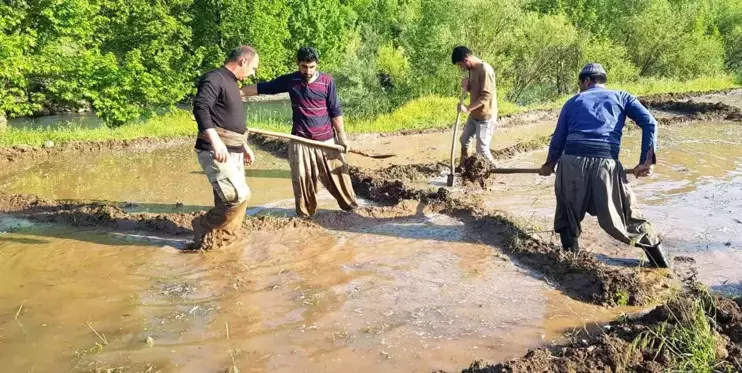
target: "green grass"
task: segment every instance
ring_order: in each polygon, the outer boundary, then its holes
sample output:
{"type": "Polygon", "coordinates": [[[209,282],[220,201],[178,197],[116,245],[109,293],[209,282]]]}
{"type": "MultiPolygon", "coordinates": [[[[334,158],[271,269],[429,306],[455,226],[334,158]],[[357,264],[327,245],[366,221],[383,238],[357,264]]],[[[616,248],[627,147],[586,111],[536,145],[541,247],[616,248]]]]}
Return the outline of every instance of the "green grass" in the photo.
{"type": "MultiPolygon", "coordinates": [[[[89,141],[128,140],[147,137],[160,138],[170,138],[196,135],[196,124],[190,112],[183,110],[178,110],[173,113],[155,117],[145,121],[129,123],[119,127],[113,128],[103,126],[95,128],[87,128],[70,123],[49,129],[24,129],[8,128],[0,134],[0,147],[5,147],[22,144],[36,147],[43,145],[47,140],[59,144],[75,141],[89,141]]],[[[291,127],[276,121],[266,121],[260,124],[260,128],[277,131],[285,131],[291,127]]]]}
{"type": "MultiPolygon", "coordinates": [[[[116,139],[132,139],[146,137],[166,138],[170,137],[195,136],[196,126],[189,111],[178,110],[173,113],[160,116],[144,121],[130,123],[116,128],[101,127],[97,128],[86,128],[70,124],[48,129],[24,129],[8,128],[0,133],[0,147],[4,147],[23,144],[33,146],[41,146],[45,141],[50,140],[57,144],[73,141],[102,141],[116,139]]],[[[417,130],[436,129],[449,127],[455,121],[457,98],[447,97],[428,96],[413,100],[391,113],[368,119],[355,119],[351,116],[346,118],[347,128],[350,133],[388,133],[406,130],[417,130]]],[[[717,90],[739,87],[731,77],[712,77],[692,80],[684,82],[658,79],[645,79],[636,83],[609,85],[610,88],[621,89],[637,95],[645,95],[674,92],[678,93],[717,90]]],[[[249,114],[249,126],[270,130],[288,132],[290,127],[287,123],[291,115],[274,112],[266,114],[259,111],[249,114]]],[[[552,102],[528,106],[521,106],[508,102],[499,102],[499,115],[515,114],[536,109],[558,109],[570,96],[565,96],[552,102]]]]}
{"type": "Polygon", "coordinates": [[[671,361],[668,371],[679,372],[687,372],[712,373],[716,364],[716,337],[711,326],[709,317],[705,312],[706,306],[703,299],[692,299],[676,299],[679,314],[671,314],[671,322],[663,322],[659,326],[651,328],[639,335],[633,342],[631,351],[653,351],[656,359],[661,353],[670,357],[671,361]]]}

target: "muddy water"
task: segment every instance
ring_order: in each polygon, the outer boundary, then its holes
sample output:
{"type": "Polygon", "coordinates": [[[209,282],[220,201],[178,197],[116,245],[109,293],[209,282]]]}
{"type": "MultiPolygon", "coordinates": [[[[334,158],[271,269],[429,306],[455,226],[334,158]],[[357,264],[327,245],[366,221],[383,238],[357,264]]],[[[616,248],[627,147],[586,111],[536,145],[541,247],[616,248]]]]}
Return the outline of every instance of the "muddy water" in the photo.
{"type": "MultiPolygon", "coordinates": [[[[97,200],[122,203],[131,211],[165,212],[201,210],[213,205],[213,198],[210,187],[197,162],[191,145],[138,153],[107,153],[76,155],[66,154],[43,162],[23,171],[6,171],[0,174],[0,184],[8,193],[29,193],[52,199],[73,200],[97,200]]],[[[450,132],[422,135],[382,137],[362,137],[355,141],[359,149],[380,153],[392,152],[398,156],[384,160],[377,160],[351,154],[349,162],[357,166],[377,168],[395,164],[438,162],[450,156],[450,132]]],[[[254,208],[267,205],[274,206],[276,201],[286,213],[291,214],[293,194],[288,163],[265,152],[256,150],[257,161],[246,169],[246,176],[253,195],[250,205],[254,208]]],[[[551,124],[546,121],[529,125],[498,129],[492,144],[492,148],[503,148],[549,132],[551,124]]],[[[337,209],[336,203],[324,192],[321,208],[337,209]]]]}
{"type": "Polygon", "coordinates": [[[437,215],[422,216],[410,212],[411,216],[385,220],[379,225],[367,225],[341,230],[293,230],[277,233],[257,232],[234,245],[227,253],[181,254],[171,247],[181,243],[142,237],[76,231],[4,220],[4,226],[16,228],[0,238],[0,352],[0,363],[7,372],[90,371],[123,366],[123,371],[202,372],[220,372],[236,365],[242,372],[379,372],[427,372],[437,369],[454,370],[481,356],[496,360],[519,356],[527,348],[539,346],[576,328],[615,317],[620,310],[609,311],[572,301],[481,244],[462,242],[466,229],[454,219],[437,215]]]}
{"type": "MultiPolygon", "coordinates": [[[[695,260],[700,280],[719,290],[741,291],[742,267],[742,156],[742,128],[737,124],[719,124],[707,123],[688,126],[664,127],[660,129],[660,146],[655,176],[647,179],[629,178],[643,211],[661,235],[671,255],[691,257],[695,260]]],[[[499,183],[493,193],[492,205],[518,215],[536,231],[549,231],[555,202],[553,194],[554,177],[546,178],[530,175],[499,176],[499,183]]],[[[642,258],[641,252],[615,243],[600,232],[595,219],[588,218],[583,226],[587,229],[588,248],[609,258],[642,258]]],[[[638,159],[638,148],[641,131],[630,131],[625,137],[622,155],[626,167],[633,167],[638,159]]],[[[528,153],[506,163],[511,166],[531,167],[540,165],[545,160],[545,151],[528,153]]],[[[556,241],[556,237],[546,237],[556,241]]]]}
{"type": "MultiPolygon", "coordinates": [[[[7,122],[10,127],[22,129],[45,129],[52,128],[56,129],[68,127],[81,128],[96,128],[106,125],[98,116],[90,112],[82,112],[80,113],[70,113],[32,117],[22,117],[11,119],[7,122]]],[[[290,101],[286,100],[266,100],[264,101],[253,101],[245,103],[248,122],[289,122],[291,115],[291,110],[290,101]]],[[[179,109],[191,112],[191,108],[187,106],[179,106],[179,109]]]]}
{"type": "MultiPolygon", "coordinates": [[[[394,154],[398,156],[382,160],[375,160],[352,154],[349,161],[361,167],[375,168],[386,167],[393,164],[404,164],[433,163],[441,161],[448,163],[450,158],[452,136],[453,132],[448,132],[403,136],[379,137],[375,135],[362,135],[352,144],[358,148],[371,153],[394,154]]],[[[530,124],[497,128],[491,143],[491,149],[501,149],[542,136],[552,134],[554,121],[538,121],[530,124]]],[[[460,146],[458,139],[462,131],[458,131],[456,145],[457,149],[455,157],[459,157],[460,146]]]]}
{"type": "MultiPolygon", "coordinates": [[[[155,212],[194,211],[214,205],[210,186],[198,163],[191,145],[172,149],[156,150],[151,152],[122,154],[109,153],[74,156],[67,154],[61,157],[45,161],[24,172],[6,175],[2,181],[5,191],[12,193],[30,193],[52,199],[75,200],[99,200],[124,203],[129,203],[131,210],[155,212]]],[[[246,176],[253,193],[251,204],[255,206],[281,199],[291,198],[293,194],[287,162],[264,152],[256,151],[257,163],[246,168],[246,176]]]]}

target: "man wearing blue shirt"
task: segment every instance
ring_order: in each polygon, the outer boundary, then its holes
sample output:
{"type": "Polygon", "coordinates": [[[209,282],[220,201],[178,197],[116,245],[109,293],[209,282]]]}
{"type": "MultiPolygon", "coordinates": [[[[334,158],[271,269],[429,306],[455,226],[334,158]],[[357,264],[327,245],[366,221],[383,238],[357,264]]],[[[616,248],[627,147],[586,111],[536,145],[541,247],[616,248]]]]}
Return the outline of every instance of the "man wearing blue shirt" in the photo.
{"type": "Polygon", "coordinates": [[[617,240],[640,247],[645,251],[651,264],[657,267],[667,268],[670,264],[663,253],[659,239],[653,228],[636,207],[636,199],[630,187],[626,173],[619,159],[622,131],[627,117],[633,120],[642,130],[642,141],[639,165],[633,169],[634,176],[641,177],[652,175],[655,159],[657,122],[644,106],[631,94],[606,89],[607,75],[601,64],[593,63],[585,66],[579,75],[579,93],[566,102],[561,111],[551,142],[546,162],[541,168],[541,176],[550,176],[557,165],[555,188],[557,202],[554,225],[554,230],[559,233],[564,249],[577,252],[579,248],[578,239],[581,233],[581,223],[587,213],[597,217],[601,228],[617,240]]]}

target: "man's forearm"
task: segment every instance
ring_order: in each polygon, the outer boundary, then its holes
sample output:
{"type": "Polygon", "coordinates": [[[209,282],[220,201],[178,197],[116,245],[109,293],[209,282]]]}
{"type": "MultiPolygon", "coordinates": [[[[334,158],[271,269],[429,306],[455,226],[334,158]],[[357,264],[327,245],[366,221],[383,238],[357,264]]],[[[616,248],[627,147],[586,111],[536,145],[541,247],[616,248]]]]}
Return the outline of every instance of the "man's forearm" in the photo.
{"type": "Polygon", "coordinates": [[[468,110],[471,111],[483,106],[485,102],[487,102],[491,99],[492,95],[487,92],[485,92],[479,99],[473,102],[468,106],[468,110]]]}
{"type": "Polygon", "coordinates": [[[467,108],[468,111],[472,111],[478,109],[478,108],[483,106],[484,104],[481,100],[477,100],[469,105],[467,108]]]}
{"type": "Polygon", "coordinates": [[[332,124],[334,129],[338,144],[344,146],[347,152],[349,148],[348,140],[347,139],[344,128],[344,121],[343,116],[338,116],[333,118],[332,119],[332,124]]]}
{"type": "Polygon", "coordinates": [[[255,96],[259,94],[258,93],[257,84],[250,84],[252,85],[243,86],[241,89],[241,93],[243,97],[255,96]]]}
{"type": "Polygon", "coordinates": [[[340,132],[344,133],[344,120],[343,116],[338,116],[331,119],[332,125],[336,132],[340,132]]]}

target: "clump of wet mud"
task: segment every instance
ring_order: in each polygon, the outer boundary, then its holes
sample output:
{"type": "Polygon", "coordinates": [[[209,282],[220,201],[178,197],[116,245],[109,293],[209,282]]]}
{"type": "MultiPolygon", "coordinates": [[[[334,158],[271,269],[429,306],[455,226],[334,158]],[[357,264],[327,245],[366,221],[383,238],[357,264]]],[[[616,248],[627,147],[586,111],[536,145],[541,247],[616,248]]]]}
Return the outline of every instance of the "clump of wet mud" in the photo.
{"type": "Polygon", "coordinates": [[[441,175],[449,172],[449,168],[439,163],[434,164],[423,164],[401,165],[392,165],[384,170],[386,178],[406,182],[411,182],[424,180],[432,177],[441,175]]]}
{"type": "Polygon", "coordinates": [[[531,350],[524,357],[495,365],[487,365],[479,360],[461,373],[538,372],[618,372],[622,371],[649,372],[713,370],[720,372],[738,372],[742,370],[742,312],[739,299],[735,300],[719,296],[712,296],[700,290],[685,290],[663,305],[638,318],[615,321],[604,328],[602,334],[585,338],[567,345],[531,350]]]}
{"type": "Polygon", "coordinates": [[[358,195],[376,202],[392,205],[406,199],[417,200],[423,202],[434,200],[444,200],[449,193],[446,189],[440,188],[436,191],[425,191],[412,188],[405,185],[402,180],[393,177],[398,172],[395,166],[391,168],[376,170],[369,170],[356,167],[350,167],[349,171],[355,192],[358,195]]]}
{"type": "Polygon", "coordinates": [[[485,190],[490,189],[494,181],[494,177],[492,177],[491,169],[494,167],[488,159],[478,154],[476,154],[465,159],[462,165],[462,178],[465,185],[476,185],[485,190]]]}

